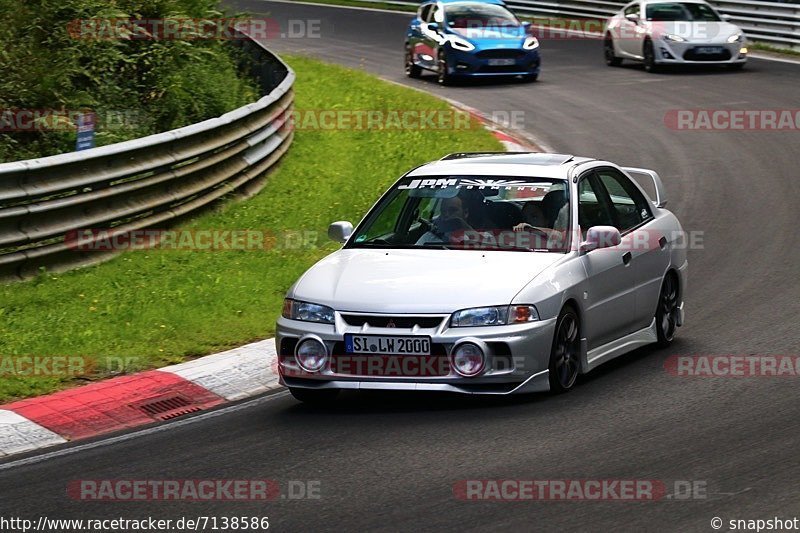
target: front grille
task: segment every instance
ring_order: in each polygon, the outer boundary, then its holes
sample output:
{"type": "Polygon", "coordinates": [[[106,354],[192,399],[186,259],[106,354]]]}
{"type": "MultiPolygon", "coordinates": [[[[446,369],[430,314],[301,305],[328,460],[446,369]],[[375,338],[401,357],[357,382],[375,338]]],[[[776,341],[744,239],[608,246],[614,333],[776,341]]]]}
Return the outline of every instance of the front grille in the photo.
{"type": "Polygon", "coordinates": [[[683,53],[683,59],[691,61],[725,61],[731,59],[731,54],[729,50],[723,48],[719,53],[709,54],[701,54],[697,53],[696,48],[692,48],[683,53]]]}
{"type": "Polygon", "coordinates": [[[523,58],[526,54],[524,51],[511,49],[491,49],[489,50],[484,50],[476,53],[476,57],[480,59],[512,59],[517,60],[523,58]]]}
{"type": "Polygon", "coordinates": [[[362,327],[365,323],[372,327],[390,327],[410,329],[416,325],[422,328],[434,328],[439,326],[445,317],[437,316],[418,316],[400,315],[396,316],[386,315],[362,315],[342,314],[343,319],[349,326],[362,327]]]}
{"type": "Polygon", "coordinates": [[[519,65],[497,66],[487,66],[481,66],[478,72],[485,73],[496,73],[500,74],[505,73],[516,73],[527,70],[523,66],[519,65]]]}

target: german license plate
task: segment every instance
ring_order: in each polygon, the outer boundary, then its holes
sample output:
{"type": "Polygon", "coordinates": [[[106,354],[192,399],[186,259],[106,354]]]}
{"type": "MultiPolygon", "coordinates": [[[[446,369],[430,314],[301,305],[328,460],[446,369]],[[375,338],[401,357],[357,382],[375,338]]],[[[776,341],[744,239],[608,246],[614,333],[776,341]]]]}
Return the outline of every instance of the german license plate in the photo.
{"type": "Polygon", "coordinates": [[[345,350],[347,353],[362,354],[385,354],[408,355],[430,355],[431,351],[430,344],[430,337],[422,336],[388,336],[366,335],[346,334],[344,339],[345,341],[345,350]]]}
{"type": "Polygon", "coordinates": [[[714,54],[718,54],[722,52],[722,47],[714,47],[708,46],[706,47],[696,47],[694,51],[698,54],[704,54],[709,55],[714,54]]]}
{"type": "Polygon", "coordinates": [[[515,64],[515,60],[507,58],[497,58],[493,59],[488,59],[488,66],[510,66],[515,64]]]}

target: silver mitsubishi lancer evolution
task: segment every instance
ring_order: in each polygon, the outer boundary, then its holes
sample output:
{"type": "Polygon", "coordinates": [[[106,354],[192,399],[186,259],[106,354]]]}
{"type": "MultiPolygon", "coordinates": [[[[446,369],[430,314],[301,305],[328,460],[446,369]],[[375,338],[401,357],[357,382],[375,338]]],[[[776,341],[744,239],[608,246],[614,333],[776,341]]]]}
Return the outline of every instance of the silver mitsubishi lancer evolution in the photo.
{"type": "Polygon", "coordinates": [[[509,394],[541,391],[566,392],[574,387],[578,375],[631,350],[652,343],[668,346],[684,319],[684,293],[687,277],[687,254],[683,230],[676,216],[665,208],[665,190],[659,175],[653,170],[621,167],[607,161],[550,153],[457,153],[409,171],[383,195],[354,230],[350,222],[333,222],[327,233],[344,247],[316,263],[289,289],[277,327],[280,381],[301,401],[328,402],[342,389],[421,390],[479,394],[509,394]]]}

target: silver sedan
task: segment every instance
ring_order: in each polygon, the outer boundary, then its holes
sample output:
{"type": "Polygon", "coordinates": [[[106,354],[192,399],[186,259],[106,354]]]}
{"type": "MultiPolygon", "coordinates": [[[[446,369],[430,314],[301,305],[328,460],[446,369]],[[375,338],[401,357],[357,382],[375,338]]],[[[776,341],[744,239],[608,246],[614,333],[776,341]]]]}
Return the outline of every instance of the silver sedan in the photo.
{"type": "Polygon", "coordinates": [[[669,344],[683,321],[683,299],[687,276],[686,239],[678,219],[665,208],[665,189],[656,171],[621,167],[609,162],[569,155],[533,153],[472,154],[455,154],[417,168],[400,178],[380,199],[355,229],[349,222],[332,223],[328,236],[345,245],[310,268],[288,291],[276,333],[281,381],[301,401],[329,401],[342,389],[427,390],[482,394],[507,394],[540,391],[564,392],[573,388],[578,375],[631,350],[650,343],[669,344]]]}

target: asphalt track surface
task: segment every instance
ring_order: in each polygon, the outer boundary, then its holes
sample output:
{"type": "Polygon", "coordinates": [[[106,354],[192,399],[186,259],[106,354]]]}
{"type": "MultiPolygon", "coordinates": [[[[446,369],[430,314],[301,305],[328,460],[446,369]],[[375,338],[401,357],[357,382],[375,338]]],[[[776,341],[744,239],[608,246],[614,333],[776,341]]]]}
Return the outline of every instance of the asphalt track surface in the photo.
{"type": "MultiPolygon", "coordinates": [[[[798,439],[800,432],[800,389],[797,378],[706,379],[674,377],[664,370],[665,359],[672,354],[800,354],[800,275],[798,132],[690,132],[667,129],[662,118],[669,109],[702,108],[779,109],[800,107],[800,66],[753,59],[743,73],[680,71],[650,76],[639,67],[608,68],[603,63],[600,41],[575,39],[543,41],[543,74],[536,84],[500,82],[440,89],[432,79],[406,80],[402,72],[402,44],[407,15],[241,0],[235,7],[276,17],[285,28],[287,19],[321,19],[321,39],[277,40],[271,44],[278,52],[300,52],[367,71],[469,104],[486,112],[524,110],[525,128],[556,150],[659,170],[667,186],[670,206],[688,230],[704,232],[703,248],[690,251],[690,287],[686,298],[687,322],[670,350],[641,349],[594,371],[571,394],[507,400],[439,396],[346,394],[334,408],[313,410],[283,393],[227,413],[123,441],[0,471],[2,516],[80,518],[269,515],[272,530],[405,530],[509,528],[542,531],[712,531],[710,519],[800,518],[798,439]],[[320,481],[319,500],[278,500],[270,503],[80,502],[68,499],[64,489],[71,479],[167,479],[231,478],[320,481]],[[703,481],[708,484],[708,498],[649,502],[473,502],[454,499],[453,482],[472,479],[642,479],[703,481]]],[[[441,146],[442,153],[459,150],[458,146],[441,146]]]]}

